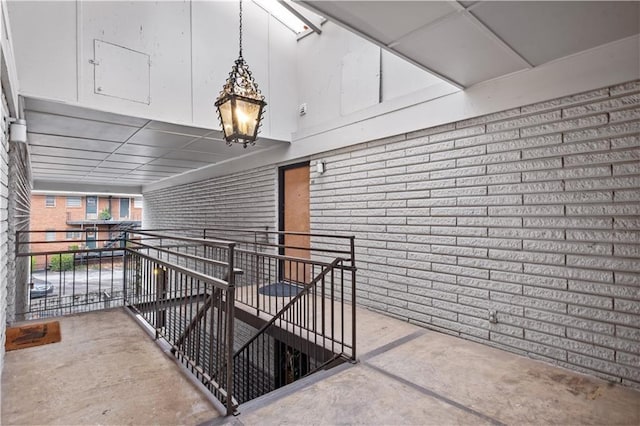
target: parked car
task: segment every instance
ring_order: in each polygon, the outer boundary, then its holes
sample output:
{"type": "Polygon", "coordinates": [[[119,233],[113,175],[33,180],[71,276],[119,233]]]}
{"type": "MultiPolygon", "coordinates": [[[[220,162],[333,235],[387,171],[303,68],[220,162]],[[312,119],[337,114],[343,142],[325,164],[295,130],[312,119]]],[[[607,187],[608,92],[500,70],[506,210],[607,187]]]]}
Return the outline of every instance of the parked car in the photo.
{"type": "Polygon", "coordinates": [[[44,297],[54,292],[54,286],[49,282],[36,278],[32,278],[32,282],[30,284],[30,297],[31,299],[44,297]]]}

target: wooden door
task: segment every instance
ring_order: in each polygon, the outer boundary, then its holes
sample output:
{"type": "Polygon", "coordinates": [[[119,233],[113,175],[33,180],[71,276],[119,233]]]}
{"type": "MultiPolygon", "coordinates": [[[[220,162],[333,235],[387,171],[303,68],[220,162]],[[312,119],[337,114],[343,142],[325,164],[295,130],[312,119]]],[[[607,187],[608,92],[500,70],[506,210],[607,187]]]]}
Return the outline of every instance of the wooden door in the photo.
{"type": "MultiPolygon", "coordinates": [[[[306,233],[310,232],[310,209],[309,205],[310,197],[309,182],[310,172],[309,163],[281,169],[281,222],[283,231],[306,233]]],[[[310,239],[308,235],[285,235],[283,241],[285,247],[283,255],[306,259],[310,259],[310,239]]],[[[283,265],[283,275],[285,280],[301,283],[305,283],[309,281],[311,274],[310,268],[302,262],[285,261],[283,265]]]]}

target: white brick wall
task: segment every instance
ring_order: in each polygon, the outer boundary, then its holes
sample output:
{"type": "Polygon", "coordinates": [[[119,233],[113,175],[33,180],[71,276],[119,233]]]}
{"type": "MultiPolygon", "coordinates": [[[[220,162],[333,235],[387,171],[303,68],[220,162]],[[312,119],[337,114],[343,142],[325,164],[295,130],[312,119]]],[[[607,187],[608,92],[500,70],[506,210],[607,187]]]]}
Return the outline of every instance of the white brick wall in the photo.
{"type": "MultiPolygon", "coordinates": [[[[9,284],[7,298],[7,320],[9,324],[22,319],[21,314],[27,311],[28,304],[29,257],[17,257],[15,252],[17,231],[24,231],[29,229],[30,220],[31,178],[30,161],[27,146],[23,143],[11,142],[9,149],[9,191],[8,244],[8,272],[7,277],[9,284]]],[[[24,233],[21,237],[24,242],[29,237],[24,233]]]]}
{"type": "Polygon", "coordinates": [[[1,102],[0,131],[0,376],[4,362],[4,351],[6,335],[6,322],[8,275],[8,201],[9,196],[8,185],[8,174],[9,170],[8,159],[9,155],[8,131],[8,110],[4,94],[0,89],[2,96],[1,102]]]}
{"type": "Polygon", "coordinates": [[[311,202],[312,231],[354,233],[357,237],[359,303],[421,325],[632,385],[640,386],[640,156],[640,82],[636,81],[422,131],[318,155],[326,164],[326,173],[319,175],[312,166],[311,202]],[[488,322],[488,309],[498,311],[498,324],[488,322]]]}
{"type": "MultiPolygon", "coordinates": [[[[417,324],[634,386],[640,386],[640,188],[640,80],[407,134],[317,155],[326,163],[326,172],[320,176],[311,166],[311,224],[313,232],[354,234],[357,238],[358,299],[361,304],[417,324]],[[488,322],[488,309],[498,311],[498,324],[488,322]]],[[[264,168],[145,194],[145,227],[273,226],[277,218],[275,190],[276,167],[264,168]]],[[[315,238],[312,243],[317,247],[328,244],[327,239],[315,238]]]]}
{"type": "Polygon", "coordinates": [[[270,166],[249,171],[161,190],[144,193],[143,226],[148,229],[155,228],[196,228],[215,227],[238,228],[254,228],[274,230],[277,222],[276,193],[276,167],[270,166]]]}

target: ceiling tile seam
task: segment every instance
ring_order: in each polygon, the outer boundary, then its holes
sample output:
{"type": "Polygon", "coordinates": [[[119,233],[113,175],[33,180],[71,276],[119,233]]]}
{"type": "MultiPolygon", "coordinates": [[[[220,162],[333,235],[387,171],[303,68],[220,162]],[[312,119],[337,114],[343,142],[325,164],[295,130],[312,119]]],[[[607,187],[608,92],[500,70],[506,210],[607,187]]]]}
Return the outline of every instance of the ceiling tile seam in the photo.
{"type": "Polygon", "coordinates": [[[116,148],[105,158],[101,160],[99,164],[90,172],[84,177],[88,177],[88,175],[92,173],[106,161],[108,160],[110,156],[114,154],[117,150],[126,145],[129,140],[137,134],[148,126],[152,121],[153,120],[148,120],[144,125],[140,127],[134,132],[124,141],[116,148]]]}
{"type": "Polygon", "coordinates": [[[436,77],[464,91],[465,86],[459,82],[443,75],[425,66],[390,48],[390,47],[360,31],[354,29],[347,25],[341,20],[335,17],[333,14],[329,14],[317,8],[312,4],[307,1],[299,1],[313,11],[328,18],[333,23],[352,33],[357,35],[397,56],[436,77]]]}
{"type": "MultiPolygon", "coordinates": [[[[98,123],[121,126],[134,128],[138,127],[138,126],[110,121],[93,119],[89,118],[75,116],[64,114],[46,111],[42,111],[35,109],[25,109],[25,113],[30,112],[41,114],[51,115],[53,116],[79,120],[90,121],[98,123]]],[[[116,113],[104,112],[102,113],[109,114],[114,114],[116,113]]],[[[81,109],[82,107],[77,106],[81,109]]],[[[68,105],[67,103],[63,105],[68,105]]]]}
{"type": "Polygon", "coordinates": [[[530,70],[536,66],[528,60],[493,31],[490,27],[485,24],[478,18],[470,12],[468,10],[464,10],[463,13],[475,26],[487,35],[506,52],[519,61],[523,65],[530,70]]]}
{"type": "MultiPolygon", "coordinates": [[[[176,160],[171,158],[165,157],[174,152],[186,152],[184,151],[193,152],[206,153],[207,155],[211,155],[217,157],[222,157],[220,161],[230,157],[227,157],[215,154],[209,152],[189,150],[188,147],[193,144],[201,140],[205,139],[212,134],[218,132],[217,130],[213,130],[194,140],[190,141],[185,145],[180,147],[177,149],[172,149],[168,152],[156,158],[156,159],[176,160]]],[[[190,170],[196,170],[199,168],[194,168],[190,170]]],[[[224,142],[221,138],[219,142],[224,142]]],[[[208,165],[217,164],[215,163],[211,163],[208,165]]],[[[207,167],[206,165],[201,167],[207,167]]],[[[184,161],[189,161],[188,159],[184,161]]]]}
{"type": "MultiPolygon", "coordinates": [[[[459,15],[464,12],[464,8],[461,9],[458,9],[451,12],[410,31],[388,44],[387,43],[387,47],[392,48],[400,44],[405,40],[410,37],[414,34],[425,29],[430,28],[436,28],[444,23],[449,20],[459,15]]],[[[451,5],[455,7],[462,7],[456,2],[452,2],[451,5]]]]}
{"type": "MultiPolygon", "coordinates": [[[[52,136],[62,138],[83,140],[99,142],[106,142],[122,144],[123,142],[118,140],[100,139],[88,137],[81,137],[77,136],[63,135],[55,133],[45,133],[33,131],[28,131],[28,134],[32,134],[46,136],[52,136]]],[[[55,148],[65,148],[63,147],[57,146],[30,144],[32,146],[47,146],[55,148]]],[[[102,152],[108,153],[111,151],[97,151],[102,152]]]]}
{"type": "MultiPolygon", "coordinates": [[[[216,130],[212,130],[212,131],[205,134],[196,139],[189,142],[185,145],[179,148],[182,149],[187,149],[188,151],[188,146],[192,144],[193,144],[199,140],[206,138],[212,134],[217,132],[216,130]]],[[[216,137],[216,139],[220,139],[218,138],[216,137]]],[[[222,139],[219,140],[222,141],[222,139]]]]}
{"type": "MultiPolygon", "coordinates": [[[[149,165],[150,163],[159,159],[164,159],[170,160],[172,159],[163,157],[173,151],[181,150],[185,148],[189,145],[205,137],[203,136],[199,136],[194,139],[187,142],[183,145],[175,149],[170,149],[170,151],[160,156],[149,157],[153,159],[152,160],[140,165],[137,167],[124,174],[123,176],[130,175],[134,171],[144,171],[139,169],[144,166],[149,165]]],[[[105,161],[109,158],[110,157],[106,157],[105,161]]],[[[189,170],[194,170],[192,169],[186,169],[189,170]]],[[[208,134],[212,132],[206,133],[208,134]]],[[[186,135],[189,136],[191,135],[186,135]]],[[[121,154],[124,155],[126,154],[121,154]]]]}

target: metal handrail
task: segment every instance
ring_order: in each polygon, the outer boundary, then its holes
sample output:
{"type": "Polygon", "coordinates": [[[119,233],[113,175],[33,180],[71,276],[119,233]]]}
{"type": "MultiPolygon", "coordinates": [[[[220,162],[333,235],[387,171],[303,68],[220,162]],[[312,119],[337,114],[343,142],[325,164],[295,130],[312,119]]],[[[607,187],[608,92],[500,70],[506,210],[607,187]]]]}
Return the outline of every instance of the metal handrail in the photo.
{"type": "MultiPolygon", "coordinates": [[[[131,244],[135,244],[139,248],[144,249],[148,249],[157,251],[173,255],[203,262],[209,264],[217,266],[227,266],[227,263],[218,260],[206,258],[201,256],[192,255],[187,253],[182,253],[178,251],[166,249],[165,246],[154,246],[142,243],[138,241],[134,240],[127,240],[131,244]]],[[[242,270],[236,269],[234,272],[237,274],[242,272],[242,270]]],[[[131,249],[137,247],[128,247],[131,249]]],[[[174,247],[180,247],[179,245],[174,247]]],[[[185,247],[191,247],[190,245],[185,247]]]]}
{"type": "Polygon", "coordinates": [[[154,237],[157,239],[164,239],[180,241],[197,242],[207,246],[220,247],[227,247],[231,244],[235,245],[237,242],[231,241],[198,238],[181,236],[177,235],[165,234],[161,234],[149,232],[142,230],[136,230],[131,232],[131,234],[138,235],[142,235],[154,237]]]}
{"type": "Polygon", "coordinates": [[[293,305],[305,295],[322,279],[332,270],[336,268],[337,264],[344,260],[343,259],[337,258],[327,266],[310,282],[304,286],[302,290],[283,307],[265,324],[239,349],[235,352],[234,357],[238,356],[243,351],[270,327],[288,311],[293,305]]]}
{"type": "MultiPolygon", "coordinates": [[[[229,232],[256,236],[256,241],[237,241],[207,237],[207,232],[222,232],[222,228],[169,230],[123,230],[122,247],[64,250],[29,251],[18,256],[44,256],[48,266],[47,256],[69,254],[86,256],[104,265],[104,256],[93,259],[92,253],[104,253],[113,266],[114,261],[109,253],[122,253],[124,288],[117,288],[116,302],[138,311],[156,330],[156,336],[167,340],[177,355],[227,407],[229,415],[243,397],[245,401],[266,389],[247,382],[257,370],[268,372],[268,364],[251,358],[256,350],[268,349],[268,341],[275,342],[309,357],[301,374],[307,374],[339,359],[355,358],[355,276],[356,272],[354,237],[256,230],[224,230],[229,232]],[[321,242],[323,248],[304,248],[311,253],[310,258],[287,255],[269,248],[295,247],[258,241],[257,234],[270,235],[302,235],[336,239],[339,249],[333,249],[327,239],[321,242]],[[224,354],[216,352],[214,361],[205,359],[206,333],[214,333],[207,328],[214,315],[223,319],[215,337],[221,341],[224,354]],[[255,334],[245,335],[250,341],[241,341],[237,352],[233,347],[236,312],[238,320],[255,328],[255,334]],[[288,294],[263,292],[269,285],[288,285],[297,290],[288,294]],[[154,272],[160,268],[166,287],[158,287],[154,272]],[[350,337],[344,320],[352,316],[352,331],[350,337]],[[166,326],[157,327],[163,317],[167,320],[166,326]],[[214,298],[212,292],[219,292],[219,298],[214,298]],[[345,310],[351,302],[351,312],[345,310]],[[205,305],[212,305],[207,313],[205,305]]],[[[16,246],[24,248],[30,244],[78,243],[78,240],[30,241],[17,233],[16,246]]],[[[88,299],[79,303],[105,303],[113,297],[111,293],[97,302],[88,299]]],[[[28,236],[48,231],[24,231],[28,236]]],[[[76,273],[73,265],[73,280],[75,287],[76,273]]],[[[271,386],[280,387],[276,378],[271,386]]],[[[68,312],[79,311],[74,305],[68,312]]]]}
{"type": "Polygon", "coordinates": [[[135,253],[136,255],[146,259],[166,268],[186,274],[194,278],[224,290],[228,290],[231,284],[227,281],[208,275],[204,274],[189,268],[183,267],[173,263],[138,252],[129,248],[124,249],[130,253],[135,253]]]}

